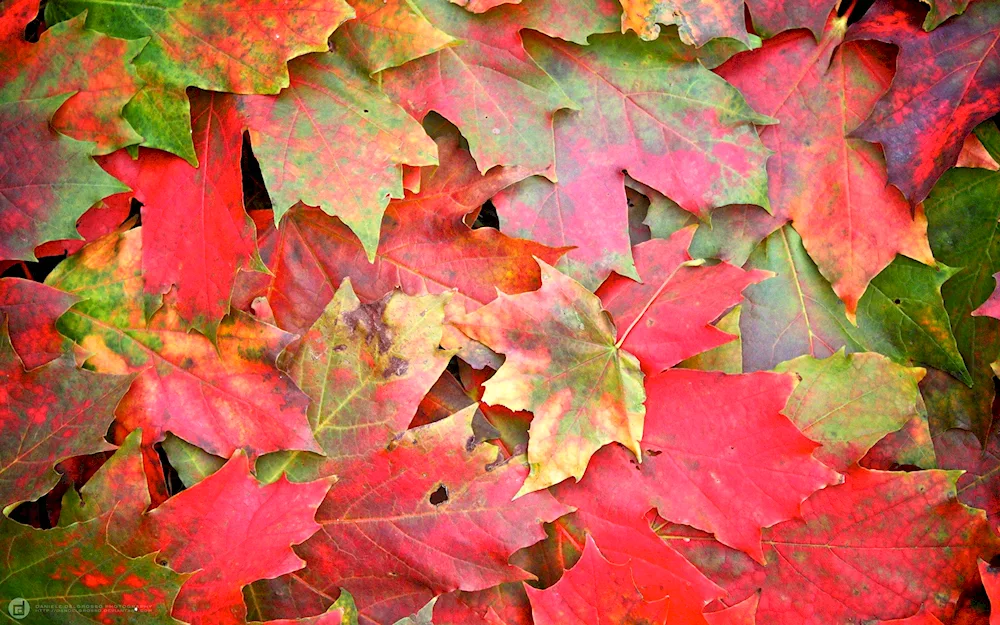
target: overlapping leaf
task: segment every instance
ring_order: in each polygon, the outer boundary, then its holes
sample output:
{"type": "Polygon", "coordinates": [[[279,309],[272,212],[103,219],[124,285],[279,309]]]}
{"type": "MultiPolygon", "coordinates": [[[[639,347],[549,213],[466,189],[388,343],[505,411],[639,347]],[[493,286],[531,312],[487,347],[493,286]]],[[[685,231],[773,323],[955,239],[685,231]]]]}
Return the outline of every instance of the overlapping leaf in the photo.
{"type": "Polygon", "coordinates": [[[54,0],[46,4],[45,17],[47,22],[54,24],[86,12],[86,27],[123,39],[149,39],[134,62],[145,85],[125,110],[126,117],[143,138],[146,146],[172,152],[196,165],[198,159],[188,131],[189,105],[185,90],[189,87],[238,93],[276,93],[288,84],[287,61],[302,54],[326,50],[328,37],[342,22],[353,16],[353,10],[343,0],[261,0],[247,6],[240,0],[209,1],[203,0],[167,0],[153,4],[131,1],[109,3],[98,0],[54,0]]]}
{"type": "Polygon", "coordinates": [[[964,589],[976,583],[976,554],[997,550],[996,538],[991,535],[983,514],[957,503],[955,491],[956,474],[937,471],[906,473],[877,472],[857,468],[847,471],[845,484],[822,490],[803,504],[803,519],[786,522],[764,532],[765,555],[768,565],[757,616],[760,621],[780,625],[787,623],[848,623],[866,619],[885,620],[909,617],[926,605],[932,615],[943,615],[947,605],[964,589]]]}
{"type": "Polygon", "coordinates": [[[104,375],[77,369],[70,354],[26,372],[10,342],[5,319],[0,318],[0,378],[5,382],[0,389],[0,428],[6,434],[0,447],[0,508],[6,508],[12,504],[36,499],[43,495],[59,481],[59,475],[53,470],[55,463],[71,457],[114,448],[103,439],[114,417],[115,407],[126,393],[133,378],[127,375],[104,375]]]}
{"type": "Polygon", "coordinates": [[[534,413],[527,456],[532,472],[519,493],[527,493],[551,486],[569,477],[582,478],[591,455],[606,443],[619,442],[640,457],[639,441],[642,437],[645,393],[638,359],[616,343],[615,328],[602,308],[600,300],[575,281],[542,262],[542,285],[539,290],[515,295],[501,294],[496,300],[457,322],[460,330],[506,356],[504,364],[485,385],[484,403],[502,405],[512,410],[530,410],[534,413]]]}
{"type": "Polygon", "coordinates": [[[143,47],[143,41],[128,41],[107,36],[84,28],[84,18],[78,17],[56,25],[41,34],[37,43],[28,43],[24,37],[25,29],[38,12],[39,0],[10,0],[5,3],[0,21],[0,83],[4,84],[2,100],[6,102],[23,102],[71,94],[52,116],[51,125],[55,131],[78,140],[92,143],[94,152],[102,154],[143,140],[122,116],[122,109],[142,86],[132,62],[143,47]]]}
{"type": "Polygon", "coordinates": [[[28,606],[27,618],[48,619],[53,613],[64,622],[98,622],[112,624],[134,623],[141,609],[142,619],[167,623],[171,622],[170,611],[184,576],[157,564],[155,553],[136,559],[129,559],[107,543],[106,517],[98,517],[86,522],[49,530],[41,530],[21,525],[7,518],[0,520],[0,547],[5,555],[0,565],[0,592],[3,596],[27,600],[28,606]],[[47,614],[37,612],[39,605],[52,610],[47,614]],[[37,616],[31,616],[30,608],[34,604],[37,616]]]}
{"type": "Polygon", "coordinates": [[[665,601],[652,602],[646,601],[636,587],[629,565],[615,565],[604,559],[592,538],[588,537],[582,557],[554,587],[540,591],[529,587],[527,591],[531,602],[535,625],[555,625],[559,624],[600,625],[610,624],[633,625],[662,625],[666,623],[669,612],[669,603],[665,601]],[[600,592],[593,591],[600,587],[600,592]]]}
{"type": "Polygon", "coordinates": [[[116,415],[128,429],[142,428],[147,445],[159,441],[169,431],[220,456],[228,457],[239,447],[257,454],[286,449],[318,450],[305,416],[307,399],[273,363],[292,336],[239,312],[227,318],[218,328],[215,344],[197,333],[189,333],[169,303],[157,311],[160,298],[144,293],[140,265],[142,228],[102,238],[62,264],[46,279],[48,284],[77,296],[81,300],[59,320],[59,329],[93,354],[87,361],[96,371],[138,374],[116,415]]]}
{"type": "Polygon", "coordinates": [[[885,150],[890,180],[914,203],[925,199],[939,177],[956,162],[966,137],[979,124],[1000,111],[1000,71],[996,42],[1000,34],[1000,4],[993,0],[972,3],[964,15],[926,33],[921,26],[940,21],[932,13],[926,16],[919,4],[898,0],[879,0],[848,34],[849,40],[872,39],[899,46],[898,70],[891,87],[876,105],[868,119],[854,131],[857,136],[881,144],[885,150]]]}
{"type": "Polygon", "coordinates": [[[362,625],[391,623],[417,611],[434,595],[455,590],[472,591],[488,588],[502,582],[521,581],[530,576],[507,561],[514,551],[544,537],[540,525],[569,511],[546,492],[523,495],[516,506],[509,504],[528,472],[520,458],[496,463],[496,450],[491,445],[479,443],[472,430],[473,406],[448,418],[408,432],[393,446],[364,457],[346,460],[337,468],[340,479],[331,489],[316,518],[322,528],[318,534],[296,550],[308,563],[301,576],[309,586],[330,595],[338,587],[346,589],[355,597],[362,625]]]}
{"type": "MultiPolygon", "coordinates": [[[[323,314],[304,336],[290,366],[290,376],[310,398],[309,417],[311,428],[327,458],[332,461],[349,458],[362,458],[386,446],[407,428],[420,402],[447,366],[451,353],[438,348],[442,335],[446,296],[410,297],[397,292],[371,304],[362,304],[354,293],[349,281],[345,281],[323,314]]],[[[285,467],[297,474],[309,460],[299,454],[286,454],[264,457],[258,465],[258,474],[276,477],[285,467]]]]}
{"type": "Polygon", "coordinates": [[[714,207],[729,204],[768,205],[764,167],[767,152],[750,124],[774,121],[753,111],[736,90],[703,67],[692,52],[668,37],[648,45],[632,37],[594,36],[586,47],[526,34],[526,46],[533,59],[550,74],[582,109],[556,118],[555,141],[557,183],[534,177],[495,199],[503,230],[555,246],[578,246],[559,264],[572,276],[593,289],[612,271],[628,277],[636,277],[629,247],[624,172],[673,199],[684,209],[701,216],[714,207]]]}
{"type": "Polygon", "coordinates": [[[192,574],[184,583],[173,606],[173,615],[181,621],[194,624],[237,624],[245,622],[246,611],[241,590],[243,586],[259,579],[271,578],[300,569],[304,564],[292,551],[291,546],[306,540],[320,528],[313,518],[329,487],[329,481],[323,480],[294,485],[283,478],[272,484],[261,486],[250,473],[247,457],[237,453],[220,470],[191,488],[171,498],[143,519],[141,542],[174,570],[192,574]]]}
{"type": "Polygon", "coordinates": [[[78,300],[73,296],[36,282],[14,278],[0,279],[0,315],[6,319],[11,344],[26,369],[32,369],[51,361],[68,351],[65,338],[55,330],[55,321],[78,300]]]}
{"type": "Polygon", "coordinates": [[[596,291],[603,305],[615,321],[617,344],[636,356],[646,374],[657,373],[690,357],[729,342],[735,338],[711,325],[725,311],[740,302],[742,289],[769,277],[764,271],[744,271],[727,263],[710,266],[700,266],[692,260],[687,250],[694,234],[694,228],[686,228],[671,236],[668,240],[656,239],[634,246],[633,254],[642,283],[620,276],[612,276],[596,291]]]}
{"type": "Polygon", "coordinates": [[[9,83],[0,88],[0,140],[5,148],[0,153],[0,258],[35,260],[35,247],[49,241],[80,238],[76,228],[77,220],[93,205],[104,198],[128,189],[102,170],[90,156],[93,145],[64,136],[50,128],[49,121],[72,94],[65,94],[25,101],[12,100],[7,94],[17,86],[9,83]]]}
{"type": "Polygon", "coordinates": [[[481,176],[468,152],[460,148],[457,136],[448,135],[438,138],[441,167],[427,167],[420,170],[420,192],[390,203],[383,222],[382,236],[373,265],[364,261],[365,250],[343,224],[317,210],[299,206],[290,211],[281,230],[270,230],[261,241],[262,254],[274,277],[265,292],[280,326],[296,332],[304,331],[317,319],[344,279],[349,277],[355,290],[363,301],[378,301],[398,286],[409,295],[436,294],[457,288],[456,299],[474,306],[494,300],[497,290],[512,294],[535,289],[541,282],[535,256],[553,264],[563,252],[531,241],[515,239],[489,228],[471,229],[465,222],[492,194],[525,176],[523,168],[495,169],[481,176]]]}
{"type": "Polygon", "coordinates": [[[845,470],[865,456],[866,452],[887,434],[899,430],[912,419],[926,418],[917,385],[925,373],[923,369],[903,367],[876,353],[845,354],[841,351],[823,360],[805,356],[780,364],[775,371],[793,373],[801,380],[789,398],[784,412],[806,436],[823,445],[815,454],[820,461],[840,471],[845,470]]]}
{"type": "Polygon", "coordinates": [[[378,244],[383,212],[390,199],[403,197],[402,165],[419,166],[436,164],[435,146],[417,122],[379,92],[375,84],[336,54],[323,52],[298,59],[289,64],[290,85],[277,96],[249,96],[241,99],[256,157],[263,163],[261,170],[279,223],[286,211],[299,201],[338,216],[357,235],[371,260],[378,244]]]}
{"type": "Polygon", "coordinates": [[[258,264],[254,225],[244,210],[241,168],[242,126],[231,97],[198,92],[192,95],[192,139],[200,166],[195,168],[181,158],[161,151],[141,148],[135,161],[123,150],[102,161],[103,167],[133,189],[135,196],[143,205],[142,276],[146,293],[163,294],[173,289],[177,312],[184,321],[211,337],[215,335],[219,321],[229,312],[231,294],[237,271],[258,264]]]}
{"type": "Polygon", "coordinates": [[[887,184],[885,167],[877,145],[849,137],[891,82],[893,69],[886,50],[866,42],[842,44],[847,18],[831,18],[818,44],[809,32],[791,32],[769,41],[759,50],[740,54],[717,71],[741,90],[755,109],[778,119],[781,123],[761,130],[761,140],[776,153],[768,162],[768,187],[773,210],[792,221],[812,259],[845,303],[848,315],[853,317],[869,282],[900,253],[929,264],[934,261],[926,240],[926,223],[918,209],[914,216],[903,195],[887,184]]]}

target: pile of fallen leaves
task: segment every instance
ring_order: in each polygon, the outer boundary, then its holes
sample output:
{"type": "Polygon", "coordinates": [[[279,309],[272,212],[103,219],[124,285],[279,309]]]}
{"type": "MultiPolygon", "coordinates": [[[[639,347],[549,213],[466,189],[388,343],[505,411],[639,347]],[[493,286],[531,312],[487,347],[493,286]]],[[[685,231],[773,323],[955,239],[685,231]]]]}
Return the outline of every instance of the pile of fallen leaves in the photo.
{"type": "Polygon", "coordinates": [[[994,409],[1000,345],[1000,131],[991,118],[1000,112],[1000,0],[879,0],[841,7],[831,0],[444,0],[0,0],[0,619],[28,623],[424,625],[1000,625],[1000,587],[1000,402],[994,409]]]}

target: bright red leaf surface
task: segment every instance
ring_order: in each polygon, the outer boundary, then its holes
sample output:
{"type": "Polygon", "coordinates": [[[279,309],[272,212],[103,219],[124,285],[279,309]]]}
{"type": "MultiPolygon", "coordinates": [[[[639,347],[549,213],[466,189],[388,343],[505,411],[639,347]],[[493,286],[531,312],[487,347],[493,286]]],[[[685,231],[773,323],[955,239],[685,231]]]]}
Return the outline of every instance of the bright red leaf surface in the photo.
{"type": "Polygon", "coordinates": [[[840,477],[811,456],[817,445],[804,437],[780,411],[794,387],[794,376],[765,373],[731,376],[710,372],[672,370],[646,379],[647,413],[641,446],[644,452],[641,465],[621,453],[595,476],[608,489],[629,484],[635,497],[656,508],[663,518],[714,533],[720,541],[762,560],[760,529],[798,516],[800,503],[817,490],[840,481],[840,477]]]}
{"type": "Polygon", "coordinates": [[[646,601],[636,587],[629,566],[612,564],[603,557],[592,539],[588,537],[580,560],[552,587],[541,591],[528,587],[527,591],[531,604],[535,625],[666,625],[669,612],[669,603],[665,601],[652,602],[646,601]]]}
{"type": "Polygon", "coordinates": [[[245,622],[246,611],[241,591],[243,586],[259,579],[271,578],[300,569],[304,562],[294,554],[291,547],[306,540],[319,529],[314,516],[330,485],[327,479],[296,485],[283,479],[268,485],[260,485],[250,472],[250,466],[246,455],[238,453],[214,474],[172,498],[146,516],[141,529],[143,544],[176,571],[193,574],[185,581],[175,602],[172,613],[178,620],[193,624],[236,624],[245,622]]]}
{"type": "Polygon", "coordinates": [[[173,289],[178,314],[194,328],[213,337],[220,320],[229,312],[230,298],[238,269],[249,269],[256,258],[255,227],[244,210],[241,170],[242,124],[231,96],[194,91],[192,95],[192,140],[200,165],[196,168],[181,158],[165,152],[141,148],[137,161],[123,150],[101,161],[105,169],[133,189],[135,196],[143,205],[142,272],[145,290],[153,294],[163,294],[173,289]]]}
{"type": "Polygon", "coordinates": [[[693,263],[687,249],[695,232],[693,228],[685,228],[672,235],[668,240],[654,239],[633,247],[633,255],[641,282],[617,275],[612,276],[596,291],[604,307],[613,317],[617,330],[617,343],[638,358],[645,374],[657,373],[690,357],[732,341],[737,338],[710,325],[726,311],[741,301],[741,291],[748,286],[770,277],[764,271],[745,271],[726,263],[703,267],[693,263]]]}
{"type": "Polygon", "coordinates": [[[996,552],[998,545],[982,514],[957,502],[954,482],[956,475],[938,471],[907,473],[878,472],[857,468],[847,471],[845,484],[822,490],[804,503],[801,520],[792,520],[769,529],[763,534],[768,567],[757,618],[766,623],[847,623],[867,619],[895,620],[913,615],[924,605],[934,616],[942,616],[964,587],[969,589],[977,582],[976,559],[979,552],[996,552]]]}
{"type": "Polygon", "coordinates": [[[345,461],[336,473],[342,478],[334,484],[316,517],[322,528],[318,534],[296,550],[308,563],[301,575],[308,585],[330,595],[339,587],[349,590],[357,603],[362,625],[391,623],[421,608],[432,596],[453,590],[476,591],[501,583],[528,579],[528,573],[507,563],[511,553],[544,537],[540,522],[551,521],[570,510],[546,492],[527,494],[511,504],[528,471],[521,458],[497,462],[496,449],[491,445],[477,442],[472,429],[473,406],[448,418],[408,432],[395,445],[366,457],[345,461]]]}

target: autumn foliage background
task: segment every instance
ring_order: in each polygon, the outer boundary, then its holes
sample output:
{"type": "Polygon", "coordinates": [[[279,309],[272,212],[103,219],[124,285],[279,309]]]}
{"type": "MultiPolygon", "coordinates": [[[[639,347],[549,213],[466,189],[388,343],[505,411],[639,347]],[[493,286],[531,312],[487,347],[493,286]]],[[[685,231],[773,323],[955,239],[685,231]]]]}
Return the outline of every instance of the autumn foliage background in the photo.
{"type": "Polygon", "coordinates": [[[878,0],[838,6],[836,0],[77,0],[0,0],[0,618],[27,623],[148,623],[318,625],[1000,625],[1000,507],[1000,425],[994,391],[1000,359],[1000,129],[1000,0],[878,0]]]}

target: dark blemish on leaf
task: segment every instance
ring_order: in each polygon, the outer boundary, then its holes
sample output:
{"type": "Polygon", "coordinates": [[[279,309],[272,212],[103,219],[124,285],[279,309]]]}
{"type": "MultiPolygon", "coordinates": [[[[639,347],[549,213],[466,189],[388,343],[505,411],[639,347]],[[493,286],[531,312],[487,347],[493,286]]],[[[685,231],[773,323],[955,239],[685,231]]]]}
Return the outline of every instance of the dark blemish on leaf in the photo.
{"type": "Polygon", "coordinates": [[[342,318],[344,324],[355,333],[361,332],[365,334],[369,340],[374,340],[379,352],[383,353],[387,351],[391,345],[391,333],[384,321],[384,313],[391,293],[379,301],[363,304],[353,311],[343,313],[342,318]]]}
{"type": "Polygon", "coordinates": [[[334,352],[342,352],[346,350],[348,348],[345,344],[336,345],[333,349],[334,352]]]}
{"type": "Polygon", "coordinates": [[[651,457],[655,457],[661,454],[663,452],[659,450],[648,449],[645,453],[649,456],[651,457]]]}
{"type": "Polygon", "coordinates": [[[490,472],[496,469],[505,465],[509,462],[510,458],[503,457],[502,453],[498,450],[497,456],[495,460],[484,467],[486,472],[490,472]]]}
{"type": "Polygon", "coordinates": [[[383,378],[388,378],[394,376],[402,376],[408,371],[408,361],[405,360],[396,356],[391,356],[388,364],[382,374],[383,378]]]}
{"type": "Polygon", "coordinates": [[[448,501],[448,492],[447,488],[443,483],[429,496],[429,501],[432,505],[437,506],[442,504],[448,501]]]}

